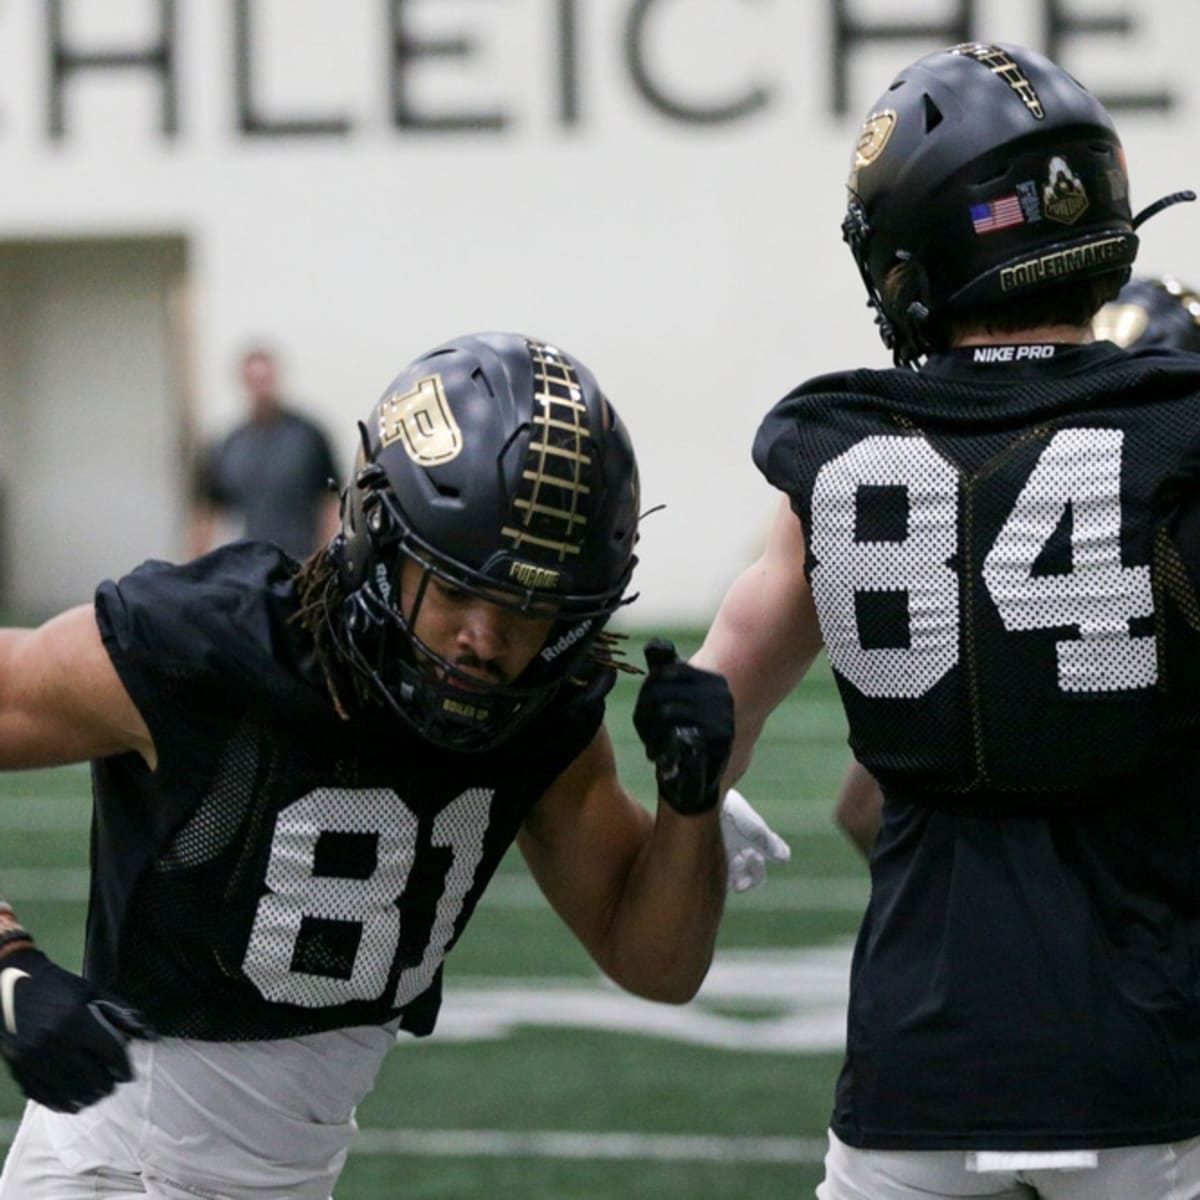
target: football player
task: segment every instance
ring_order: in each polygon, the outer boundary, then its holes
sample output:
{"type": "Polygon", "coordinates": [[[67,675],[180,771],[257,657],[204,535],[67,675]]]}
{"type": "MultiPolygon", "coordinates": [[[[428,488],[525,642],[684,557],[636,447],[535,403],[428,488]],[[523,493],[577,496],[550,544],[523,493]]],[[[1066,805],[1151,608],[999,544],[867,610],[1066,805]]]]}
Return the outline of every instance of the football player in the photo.
{"type": "Polygon", "coordinates": [[[1100,309],[1093,322],[1095,336],[1115,343],[1132,351],[1171,348],[1200,352],[1200,296],[1195,290],[1171,276],[1155,277],[1147,276],[1133,279],[1122,288],[1117,298],[1100,309]]]}
{"type": "Polygon", "coordinates": [[[642,996],[683,1003],[705,977],[725,890],[718,787],[732,739],[732,701],[722,678],[675,660],[668,644],[651,645],[634,721],[658,772],[659,804],[654,818],[620,787],[602,714],[617,660],[604,623],[627,600],[640,512],[635,456],[624,426],[585,364],[554,346],[513,334],[483,334],[455,339],[418,358],[392,382],[361,429],[361,451],[342,501],[341,533],[302,567],[269,543],[239,542],[180,567],[151,561],[40,628],[0,635],[0,765],[10,768],[94,761],[93,875],[83,978],[52,964],[6,905],[0,916],[0,1048],[30,1101],[0,1181],[3,1200],[74,1200],[85,1197],[329,1198],[354,1130],[354,1112],[399,1030],[422,1037],[435,1028],[445,959],[514,839],[551,904],[613,980],[642,996]]]}
{"type": "MultiPolygon", "coordinates": [[[[1134,278],[1122,287],[1116,299],[1103,305],[1092,321],[1093,335],[1133,351],[1174,348],[1200,353],[1200,295],[1174,277],[1146,277],[1134,278]]],[[[835,821],[865,856],[869,854],[882,820],[882,794],[876,781],[857,761],[852,759],[843,777],[835,807],[835,821]]]]}
{"type": "Polygon", "coordinates": [[[821,1200],[988,1197],[1094,1200],[1200,1195],[1200,842],[1195,794],[1200,747],[1200,358],[1174,349],[1129,352],[1092,336],[1091,319],[1128,279],[1142,221],[1186,192],[1132,215],[1124,155],[1110,116],[1084,87],[1045,57],[1017,46],[968,43],[926,56],[901,71],[865,119],[854,155],[843,231],[898,369],[853,371],[809,380],[780,402],[759,426],[754,460],[784,498],[762,557],[733,584],[694,663],[727,674],[738,718],[731,776],[744,770],[763,720],[825,645],[848,717],[851,748],[887,796],[870,864],[872,887],[852,963],[845,1061],[836,1092],[821,1200]]]}

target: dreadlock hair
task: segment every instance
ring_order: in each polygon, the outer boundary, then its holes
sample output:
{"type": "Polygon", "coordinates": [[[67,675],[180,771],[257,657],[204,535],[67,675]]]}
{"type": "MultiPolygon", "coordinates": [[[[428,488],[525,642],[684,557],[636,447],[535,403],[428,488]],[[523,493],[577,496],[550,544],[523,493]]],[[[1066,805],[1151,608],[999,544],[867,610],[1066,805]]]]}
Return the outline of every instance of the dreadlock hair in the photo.
{"type": "Polygon", "coordinates": [[[370,699],[368,686],[358,673],[348,669],[338,633],[338,623],[344,599],[338,567],[333,557],[331,545],[326,545],[312,554],[301,564],[293,579],[300,605],[292,617],[313,640],[315,654],[336,712],[344,720],[350,719],[350,709],[346,703],[357,706],[370,699]]]}

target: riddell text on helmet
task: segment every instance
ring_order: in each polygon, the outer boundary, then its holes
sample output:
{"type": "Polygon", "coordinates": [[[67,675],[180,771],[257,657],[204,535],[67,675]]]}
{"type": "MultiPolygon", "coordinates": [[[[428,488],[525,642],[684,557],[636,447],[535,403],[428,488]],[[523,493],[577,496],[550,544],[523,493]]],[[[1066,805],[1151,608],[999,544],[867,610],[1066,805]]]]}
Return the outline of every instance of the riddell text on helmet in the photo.
{"type": "Polygon", "coordinates": [[[1006,292],[1041,283],[1047,280],[1071,275],[1079,271],[1119,260],[1126,250],[1129,238],[1122,234],[1082,246],[1070,247],[1026,260],[1003,269],[1000,274],[1001,291],[1006,292]]]}

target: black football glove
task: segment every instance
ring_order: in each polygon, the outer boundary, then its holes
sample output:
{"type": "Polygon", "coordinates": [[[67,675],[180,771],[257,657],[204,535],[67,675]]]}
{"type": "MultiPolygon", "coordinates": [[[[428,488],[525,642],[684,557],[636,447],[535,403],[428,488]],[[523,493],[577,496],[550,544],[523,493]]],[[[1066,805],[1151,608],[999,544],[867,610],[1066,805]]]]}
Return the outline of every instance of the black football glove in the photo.
{"type": "Polygon", "coordinates": [[[131,1080],[132,1073],[126,1045],[130,1037],[153,1038],[153,1031],[139,1012],[113,999],[102,997],[89,982],[53,964],[42,952],[32,947],[11,951],[0,960],[0,1049],[24,1095],[58,1112],[76,1112],[109,1094],[117,1083],[131,1080]]]}
{"type": "Polygon", "coordinates": [[[648,671],[632,714],[635,727],[646,748],[647,757],[655,763],[659,795],[679,813],[692,816],[709,811],[719,802],[721,778],[731,753],[734,729],[733,700],[723,676],[694,667],[677,659],[675,648],[671,642],[655,638],[644,647],[648,671]]]}

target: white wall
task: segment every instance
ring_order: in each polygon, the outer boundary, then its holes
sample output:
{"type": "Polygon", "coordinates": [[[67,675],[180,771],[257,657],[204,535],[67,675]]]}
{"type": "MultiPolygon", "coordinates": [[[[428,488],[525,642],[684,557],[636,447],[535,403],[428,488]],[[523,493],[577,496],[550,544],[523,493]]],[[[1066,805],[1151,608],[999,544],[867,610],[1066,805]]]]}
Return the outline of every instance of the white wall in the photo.
{"type": "MultiPolygon", "coordinates": [[[[805,375],[883,359],[839,232],[848,157],[859,119],[900,66],[946,38],[857,47],[849,60],[850,112],[830,112],[832,0],[661,0],[651,4],[642,45],[655,81],[687,105],[717,104],[765,88],[766,105],[752,116],[720,125],[681,124],[654,110],[636,90],[622,39],[637,0],[412,0],[400,6],[412,37],[466,39],[468,54],[420,59],[408,78],[413,105],[425,112],[502,111],[509,120],[503,131],[436,132],[399,129],[391,122],[385,0],[254,0],[253,100],[262,117],[339,116],[349,124],[346,136],[251,137],[237,131],[232,0],[177,0],[178,136],[160,133],[161,85],[148,71],[84,72],[66,86],[65,137],[47,136],[46,0],[8,0],[0,8],[0,237],[169,233],[189,239],[200,424],[213,431],[237,415],[232,356],[245,339],[265,335],[284,350],[293,392],[331,426],[348,460],[354,423],[408,358],[445,337],[479,328],[510,328],[556,340],[592,365],[634,434],[643,467],[645,503],[670,506],[645,523],[637,618],[703,621],[757,545],[774,500],[748,460],[753,431],[765,407],[805,375]],[[560,119],[560,13],[576,13],[578,123],[560,119]]],[[[1169,89],[1177,104],[1168,112],[1119,113],[1138,205],[1200,179],[1192,49],[1200,32],[1200,6],[1192,0],[1106,0],[1105,11],[1130,18],[1129,34],[1073,36],[1059,57],[1095,91],[1169,89]]],[[[66,42],[73,48],[130,47],[153,36],[159,10],[151,0],[66,0],[66,42]]],[[[1142,266],[1200,280],[1199,213],[1178,209],[1147,227],[1142,266]]],[[[1039,0],[978,0],[974,37],[1040,44],[1048,5],[1039,0]]],[[[850,0],[849,9],[862,20],[945,19],[960,6],[950,0],[850,0]]]]}
{"type": "Polygon", "coordinates": [[[114,241],[29,243],[0,247],[0,320],[4,328],[0,372],[0,426],[6,562],[5,599],[18,613],[36,614],[88,601],[97,581],[179,543],[183,513],[182,401],[169,351],[173,335],[171,295],[184,269],[183,247],[178,241],[114,241]]]}

